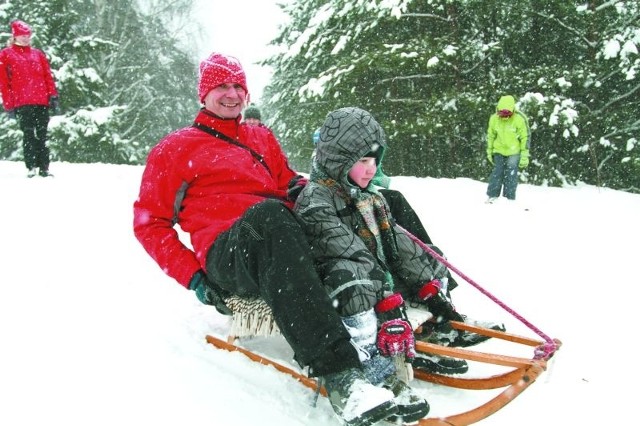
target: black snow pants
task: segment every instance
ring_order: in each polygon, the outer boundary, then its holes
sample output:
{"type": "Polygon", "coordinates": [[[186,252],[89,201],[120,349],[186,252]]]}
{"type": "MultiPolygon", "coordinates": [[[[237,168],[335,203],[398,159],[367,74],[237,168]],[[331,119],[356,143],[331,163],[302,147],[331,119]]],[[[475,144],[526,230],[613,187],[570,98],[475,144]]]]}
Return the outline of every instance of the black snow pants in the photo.
{"type": "Polygon", "coordinates": [[[259,296],[271,307],[275,320],[283,335],[294,351],[297,363],[310,367],[310,375],[321,376],[361,365],[357,353],[350,341],[351,336],[344,326],[315,269],[309,246],[304,233],[291,210],[276,200],[267,200],[252,207],[228,230],[217,237],[207,256],[207,273],[209,278],[224,290],[242,297],[259,296]]]}
{"type": "Polygon", "coordinates": [[[28,170],[37,167],[42,171],[48,171],[50,162],[50,154],[49,149],[46,144],[49,119],[49,109],[47,106],[35,105],[26,105],[16,109],[16,116],[20,128],[23,133],[23,152],[25,164],[28,170]]]}
{"type": "Polygon", "coordinates": [[[391,213],[397,223],[426,244],[433,244],[419,217],[402,193],[396,190],[384,189],[379,189],[379,191],[385,198],[390,208],[391,213]]]}
{"type": "MultiPolygon", "coordinates": [[[[441,249],[434,245],[419,217],[402,193],[396,190],[384,189],[379,189],[380,193],[385,197],[390,208],[391,213],[397,223],[424,243],[428,245],[443,257],[444,255],[441,249]]],[[[448,292],[459,286],[449,271],[448,274],[449,286],[448,284],[448,292]]]]}

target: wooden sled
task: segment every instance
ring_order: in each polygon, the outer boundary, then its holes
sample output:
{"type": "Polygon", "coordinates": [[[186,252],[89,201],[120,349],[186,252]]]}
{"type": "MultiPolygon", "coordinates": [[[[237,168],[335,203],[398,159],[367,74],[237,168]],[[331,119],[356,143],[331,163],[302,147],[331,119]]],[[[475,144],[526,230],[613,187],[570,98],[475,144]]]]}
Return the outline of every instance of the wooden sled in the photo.
{"type": "MultiPolygon", "coordinates": [[[[472,332],[511,342],[515,344],[535,347],[534,355],[531,359],[480,352],[462,348],[454,348],[417,341],[416,348],[417,352],[435,354],[502,366],[512,368],[505,373],[483,378],[466,378],[462,376],[449,376],[427,373],[418,369],[413,370],[414,378],[440,385],[469,390],[504,389],[501,393],[482,405],[467,411],[443,417],[426,417],[417,423],[422,426],[462,426],[471,425],[492,415],[513,400],[532,384],[547,369],[547,362],[561,345],[560,341],[556,339],[552,342],[545,342],[505,332],[474,326],[460,322],[450,322],[454,328],[472,332]]],[[[207,334],[206,341],[220,349],[241,352],[252,360],[264,365],[270,365],[282,372],[290,375],[306,386],[314,390],[318,388],[316,381],[290,368],[234,344],[236,337],[232,336],[226,341],[207,334]]],[[[326,397],[326,391],[321,387],[320,393],[326,397]]]]}

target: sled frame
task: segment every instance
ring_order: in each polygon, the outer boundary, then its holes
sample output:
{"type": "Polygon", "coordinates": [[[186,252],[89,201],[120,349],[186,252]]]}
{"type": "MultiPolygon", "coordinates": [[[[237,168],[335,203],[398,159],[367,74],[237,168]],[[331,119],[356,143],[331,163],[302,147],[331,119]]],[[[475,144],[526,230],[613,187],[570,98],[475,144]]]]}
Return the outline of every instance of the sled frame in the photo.
{"type": "MultiPolygon", "coordinates": [[[[503,391],[485,403],[473,409],[444,417],[427,417],[418,421],[419,426],[464,426],[471,425],[490,416],[512,401],[532,384],[546,370],[548,359],[524,358],[475,351],[464,348],[448,347],[416,340],[416,350],[419,352],[440,355],[508,367],[513,367],[510,371],[492,376],[480,378],[470,378],[449,376],[424,372],[419,369],[414,369],[414,379],[451,387],[470,390],[504,389],[503,391]]],[[[230,336],[227,341],[207,334],[206,341],[216,347],[232,352],[240,352],[256,363],[273,366],[279,371],[287,374],[313,390],[318,390],[317,381],[277,362],[236,345],[234,336],[230,336]]],[[[475,333],[511,342],[515,344],[539,347],[546,342],[506,332],[475,326],[461,322],[451,321],[451,325],[456,329],[475,333]]],[[[554,343],[557,350],[561,346],[561,342],[555,338],[554,343]]],[[[326,391],[322,386],[319,390],[322,395],[326,397],[326,391]]]]}

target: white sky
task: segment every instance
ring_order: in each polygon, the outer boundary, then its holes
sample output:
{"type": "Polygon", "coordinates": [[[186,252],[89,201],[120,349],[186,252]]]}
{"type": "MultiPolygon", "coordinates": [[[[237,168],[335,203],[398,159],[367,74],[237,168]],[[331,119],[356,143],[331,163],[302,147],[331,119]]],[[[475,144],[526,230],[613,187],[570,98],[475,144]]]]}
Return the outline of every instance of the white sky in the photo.
{"type": "MultiPolygon", "coordinates": [[[[317,407],[311,407],[314,392],[271,368],[253,363],[240,354],[218,350],[205,342],[205,335],[227,336],[227,320],[164,274],[137,242],[132,232],[132,205],[138,193],[143,166],[51,163],[52,178],[27,178],[24,163],[0,161],[0,221],[3,225],[0,250],[0,426],[60,425],[69,426],[189,425],[340,426],[326,398],[319,398],[317,407]]],[[[536,382],[518,398],[477,426],[604,425],[633,424],[638,414],[635,386],[640,380],[634,357],[637,313],[638,251],[632,245],[640,239],[640,195],[587,186],[556,188],[519,185],[516,203],[484,204],[486,184],[475,180],[393,177],[392,188],[401,189],[419,213],[433,240],[443,249],[451,263],[546,334],[565,343],[536,382]]],[[[534,333],[471,286],[458,279],[460,287],[452,292],[457,309],[473,318],[505,321],[508,331],[536,338],[534,333]]],[[[413,385],[431,402],[431,416],[458,413],[486,401],[495,391],[465,391],[414,381],[413,385]]],[[[244,342],[263,354],[281,356],[285,363],[291,360],[275,340],[244,342]]],[[[511,345],[493,340],[477,346],[475,350],[513,354],[511,345]]],[[[470,377],[487,376],[487,367],[470,361],[470,377]]],[[[526,347],[518,355],[532,357],[532,348],[526,347]]]]}
{"type": "Polygon", "coordinates": [[[200,60],[206,58],[211,52],[216,51],[237,57],[241,62],[247,75],[248,85],[252,100],[257,103],[260,99],[264,88],[268,84],[272,73],[270,68],[260,67],[255,62],[267,58],[273,50],[266,45],[278,34],[278,26],[285,21],[286,17],[275,3],[286,3],[288,0],[236,0],[232,1],[212,0],[197,0],[193,10],[197,12],[196,18],[203,26],[205,33],[198,49],[200,60]]]}

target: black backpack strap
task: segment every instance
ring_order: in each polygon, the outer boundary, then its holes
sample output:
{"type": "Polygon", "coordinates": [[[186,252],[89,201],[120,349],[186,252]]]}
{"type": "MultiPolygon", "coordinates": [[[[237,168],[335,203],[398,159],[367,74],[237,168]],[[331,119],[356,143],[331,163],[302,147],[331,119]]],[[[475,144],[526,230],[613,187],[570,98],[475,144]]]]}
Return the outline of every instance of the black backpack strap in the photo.
{"type": "Polygon", "coordinates": [[[271,171],[263,157],[258,153],[254,150],[242,144],[236,140],[214,129],[201,124],[202,123],[194,123],[192,127],[196,128],[205,132],[213,136],[231,144],[239,147],[248,151],[259,163],[263,165],[272,177],[274,176],[271,171]]]}

